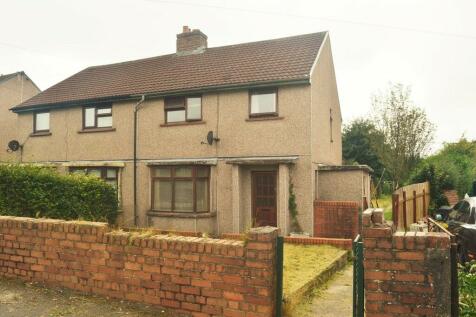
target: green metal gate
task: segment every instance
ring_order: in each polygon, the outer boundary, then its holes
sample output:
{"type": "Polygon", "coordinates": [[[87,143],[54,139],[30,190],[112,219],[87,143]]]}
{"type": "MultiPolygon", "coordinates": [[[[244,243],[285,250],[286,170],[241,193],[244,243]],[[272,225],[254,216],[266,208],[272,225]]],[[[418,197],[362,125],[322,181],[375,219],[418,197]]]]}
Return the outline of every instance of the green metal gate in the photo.
{"type": "Polygon", "coordinates": [[[363,255],[363,244],[362,239],[360,235],[358,235],[353,242],[353,317],[364,317],[364,278],[363,255]]]}
{"type": "Polygon", "coordinates": [[[277,237],[276,254],[276,271],[277,275],[276,288],[276,317],[282,317],[283,313],[282,314],[283,294],[283,271],[284,249],[284,238],[279,236],[277,237]]]}

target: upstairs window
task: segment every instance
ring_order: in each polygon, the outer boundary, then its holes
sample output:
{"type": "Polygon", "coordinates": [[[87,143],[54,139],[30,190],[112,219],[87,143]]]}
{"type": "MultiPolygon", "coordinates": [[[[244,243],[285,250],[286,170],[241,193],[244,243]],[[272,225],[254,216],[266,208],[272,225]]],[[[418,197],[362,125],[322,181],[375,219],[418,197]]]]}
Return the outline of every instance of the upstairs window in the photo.
{"type": "Polygon", "coordinates": [[[202,103],[201,96],[191,96],[189,97],[171,97],[165,98],[165,117],[166,123],[174,123],[192,121],[198,121],[202,120],[202,103]]]}
{"type": "Polygon", "coordinates": [[[112,106],[98,106],[96,107],[87,107],[83,108],[83,129],[98,128],[112,128],[112,106]]]}
{"type": "Polygon", "coordinates": [[[34,129],[33,133],[49,132],[50,128],[50,112],[46,112],[42,111],[44,112],[38,112],[34,113],[34,125],[33,123],[34,129]]]}
{"type": "Polygon", "coordinates": [[[272,88],[270,89],[262,89],[252,90],[249,92],[250,96],[250,117],[257,116],[277,116],[277,89],[272,88]]]}

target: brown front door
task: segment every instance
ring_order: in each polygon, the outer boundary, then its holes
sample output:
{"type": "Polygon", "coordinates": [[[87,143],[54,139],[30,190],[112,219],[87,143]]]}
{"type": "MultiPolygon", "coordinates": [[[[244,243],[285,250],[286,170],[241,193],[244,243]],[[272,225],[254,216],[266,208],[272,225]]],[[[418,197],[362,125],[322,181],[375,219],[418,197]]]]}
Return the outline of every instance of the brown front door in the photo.
{"type": "Polygon", "coordinates": [[[252,171],[252,199],[253,223],[254,227],[267,226],[277,226],[276,189],[276,171],[252,171]]]}

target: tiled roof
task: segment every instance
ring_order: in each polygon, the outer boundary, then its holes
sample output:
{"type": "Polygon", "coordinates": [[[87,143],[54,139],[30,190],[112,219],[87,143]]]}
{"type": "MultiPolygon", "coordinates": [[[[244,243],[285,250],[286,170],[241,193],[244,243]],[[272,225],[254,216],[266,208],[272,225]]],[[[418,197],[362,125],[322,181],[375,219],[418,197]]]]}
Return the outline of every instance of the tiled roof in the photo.
{"type": "Polygon", "coordinates": [[[55,105],[77,104],[101,100],[117,99],[144,94],[162,94],[231,87],[256,85],[277,82],[308,81],[311,69],[327,32],[322,32],[270,40],[211,48],[206,49],[203,53],[184,55],[172,54],[121,63],[99,66],[89,67],[66,79],[12,109],[18,111],[55,105]]]}

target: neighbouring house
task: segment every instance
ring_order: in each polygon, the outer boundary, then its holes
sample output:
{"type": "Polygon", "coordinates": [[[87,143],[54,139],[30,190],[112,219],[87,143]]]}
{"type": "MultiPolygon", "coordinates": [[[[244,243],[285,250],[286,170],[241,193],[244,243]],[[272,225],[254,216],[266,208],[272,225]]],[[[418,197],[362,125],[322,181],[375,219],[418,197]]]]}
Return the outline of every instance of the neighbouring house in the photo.
{"type": "Polygon", "coordinates": [[[7,153],[7,145],[9,141],[17,138],[17,116],[8,109],[27,100],[39,93],[41,91],[29,77],[22,71],[10,74],[0,75],[0,162],[11,161],[16,161],[18,156],[7,153]]]}
{"type": "Polygon", "coordinates": [[[290,186],[295,193],[298,213],[297,220],[305,232],[313,233],[313,201],[318,198],[318,174],[323,165],[338,166],[342,164],[341,127],[342,122],[329,34],[324,32],[249,43],[209,48],[206,34],[184,27],[183,32],[176,36],[176,53],[156,57],[88,68],[55,85],[12,109],[18,116],[20,139],[28,139],[23,148],[23,162],[55,164],[59,171],[94,174],[117,187],[122,211],[120,222],[125,225],[151,226],[166,229],[219,233],[244,232],[250,227],[268,225],[280,227],[283,235],[292,231],[289,207],[290,186]]]}

